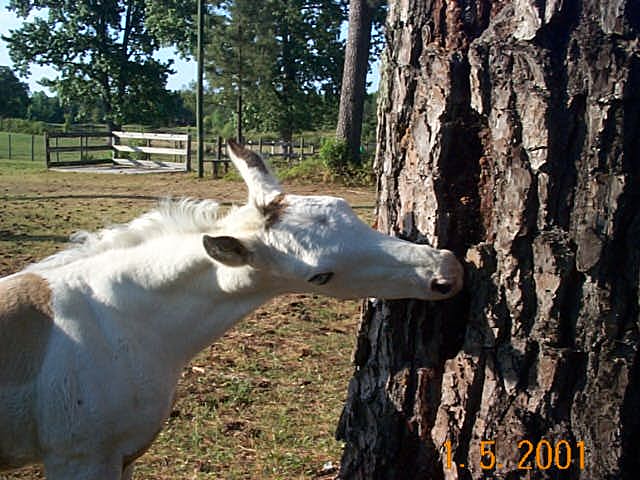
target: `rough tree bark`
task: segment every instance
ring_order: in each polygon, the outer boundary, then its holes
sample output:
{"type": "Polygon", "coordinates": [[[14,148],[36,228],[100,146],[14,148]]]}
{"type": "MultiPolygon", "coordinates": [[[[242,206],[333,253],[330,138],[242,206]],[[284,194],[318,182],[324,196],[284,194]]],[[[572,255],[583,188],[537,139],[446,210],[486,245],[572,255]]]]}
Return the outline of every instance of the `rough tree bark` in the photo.
{"type": "Polygon", "coordinates": [[[342,81],[336,137],[347,142],[350,152],[350,156],[355,162],[359,161],[365,96],[366,96],[366,79],[368,67],[370,44],[374,6],[370,4],[371,0],[349,0],[349,22],[342,81]]]}
{"type": "Polygon", "coordinates": [[[346,479],[523,479],[636,479],[640,468],[640,391],[639,320],[640,240],[640,10],[633,0],[538,1],[534,0],[397,0],[390,5],[379,112],[377,167],[379,196],[377,215],[378,227],[387,233],[452,249],[467,263],[466,291],[451,301],[438,304],[409,301],[368,303],[364,311],[355,354],[355,372],[337,433],[346,442],[340,476],[346,479]],[[560,455],[548,457],[545,439],[560,455]],[[569,444],[572,462],[563,470],[568,457],[569,444]]]}

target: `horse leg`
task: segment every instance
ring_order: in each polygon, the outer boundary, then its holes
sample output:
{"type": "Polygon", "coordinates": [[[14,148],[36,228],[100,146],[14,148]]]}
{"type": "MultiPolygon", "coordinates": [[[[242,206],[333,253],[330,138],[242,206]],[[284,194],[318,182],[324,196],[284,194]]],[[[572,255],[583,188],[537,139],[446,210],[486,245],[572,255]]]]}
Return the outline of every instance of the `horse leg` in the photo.
{"type": "Polygon", "coordinates": [[[56,458],[54,459],[45,460],[45,471],[47,480],[92,480],[96,479],[105,480],[121,480],[123,477],[123,471],[122,460],[113,458],[101,459],[73,458],[75,459],[56,458]]]}

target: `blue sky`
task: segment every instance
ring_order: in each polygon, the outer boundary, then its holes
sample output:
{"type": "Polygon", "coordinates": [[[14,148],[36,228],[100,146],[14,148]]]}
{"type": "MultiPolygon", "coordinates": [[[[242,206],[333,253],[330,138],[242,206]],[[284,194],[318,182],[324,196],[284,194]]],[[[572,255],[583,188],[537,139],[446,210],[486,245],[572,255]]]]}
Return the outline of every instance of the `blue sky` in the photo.
{"type": "MultiPolygon", "coordinates": [[[[196,71],[196,65],[194,61],[182,59],[173,48],[164,48],[156,53],[156,58],[163,60],[171,59],[175,61],[172,67],[175,73],[169,76],[167,86],[171,90],[179,90],[187,87],[190,83],[195,81],[196,71]]],[[[30,73],[29,77],[20,79],[27,82],[31,92],[38,91],[43,91],[50,93],[47,89],[38,83],[43,78],[53,78],[57,75],[51,67],[30,66],[30,73]]],[[[17,17],[12,11],[7,10],[8,0],[0,0],[0,35],[4,35],[8,34],[10,30],[18,28],[22,24],[22,19],[17,17]]],[[[12,66],[7,47],[5,42],[0,38],[0,65],[8,66],[12,66]]],[[[379,75],[378,70],[378,65],[376,64],[368,79],[373,85],[368,90],[373,91],[377,90],[378,80],[379,75]]],[[[346,27],[344,33],[346,36],[346,27]]]]}

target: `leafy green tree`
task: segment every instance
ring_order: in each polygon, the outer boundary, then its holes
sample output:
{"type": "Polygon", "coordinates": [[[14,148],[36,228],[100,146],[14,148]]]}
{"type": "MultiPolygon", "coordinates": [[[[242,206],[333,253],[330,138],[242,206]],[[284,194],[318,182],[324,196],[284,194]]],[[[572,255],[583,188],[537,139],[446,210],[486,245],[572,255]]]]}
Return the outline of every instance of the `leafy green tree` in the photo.
{"type": "Polygon", "coordinates": [[[362,140],[365,142],[375,142],[376,138],[377,120],[377,108],[378,92],[368,93],[365,98],[363,111],[362,134],[362,140]]]}
{"type": "Polygon", "coordinates": [[[181,92],[170,92],[164,103],[160,105],[160,109],[157,113],[156,125],[175,126],[186,126],[195,124],[195,110],[192,106],[185,102],[185,98],[181,92]]]}
{"type": "Polygon", "coordinates": [[[6,66],[0,66],[0,117],[11,118],[25,118],[27,113],[27,109],[29,105],[29,90],[27,84],[21,82],[12,70],[6,66]]]}
{"type": "Polygon", "coordinates": [[[160,107],[169,103],[168,93],[165,87],[172,61],[161,62],[152,56],[157,49],[174,41],[184,50],[188,49],[190,25],[196,2],[185,0],[105,0],[98,2],[90,0],[10,0],[9,8],[25,19],[23,25],[3,38],[7,43],[12,60],[21,73],[27,73],[30,64],[47,65],[59,71],[59,77],[42,82],[52,89],[66,106],[77,106],[79,116],[90,117],[99,113],[110,126],[120,125],[126,121],[146,121],[154,118],[160,107]],[[39,15],[26,19],[34,11],[40,11],[39,15]]]}
{"type": "Polygon", "coordinates": [[[50,123],[61,123],[65,122],[64,111],[57,97],[50,97],[43,92],[37,90],[31,97],[27,115],[30,120],[35,120],[50,123]]]}

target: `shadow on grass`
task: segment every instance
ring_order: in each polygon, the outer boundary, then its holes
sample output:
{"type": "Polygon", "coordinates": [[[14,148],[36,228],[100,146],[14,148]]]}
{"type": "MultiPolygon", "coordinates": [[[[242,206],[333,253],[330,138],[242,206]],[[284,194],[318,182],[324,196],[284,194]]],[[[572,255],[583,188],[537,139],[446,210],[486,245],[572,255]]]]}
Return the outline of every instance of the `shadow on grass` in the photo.
{"type": "Polygon", "coordinates": [[[14,233],[3,229],[0,233],[0,241],[28,242],[47,242],[66,243],[70,241],[68,236],[58,235],[31,235],[19,233],[14,233]]]}
{"type": "MultiPolygon", "coordinates": [[[[168,198],[180,198],[182,197],[161,196],[139,195],[117,194],[97,194],[93,195],[87,194],[66,194],[68,195],[18,196],[10,196],[8,195],[0,196],[0,200],[5,201],[31,201],[54,200],[77,199],[81,200],[86,199],[123,199],[130,200],[153,201],[159,201],[168,198]]],[[[374,205],[354,205],[350,206],[355,210],[364,209],[370,209],[374,208],[374,205]]],[[[233,206],[239,204],[236,202],[230,202],[218,202],[219,205],[225,207],[233,206]]]]}
{"type": "Polygon", "coordinates": [[[29,201],[52,200],[77,199],[119,199],[142,200],[160,200],[167,197],[161,196],[138,195],[116,194],[68,194],[66,195],[58,195],[26,196],[11,196],[7,195],[0,197],[4,201],[29,201]]]}

